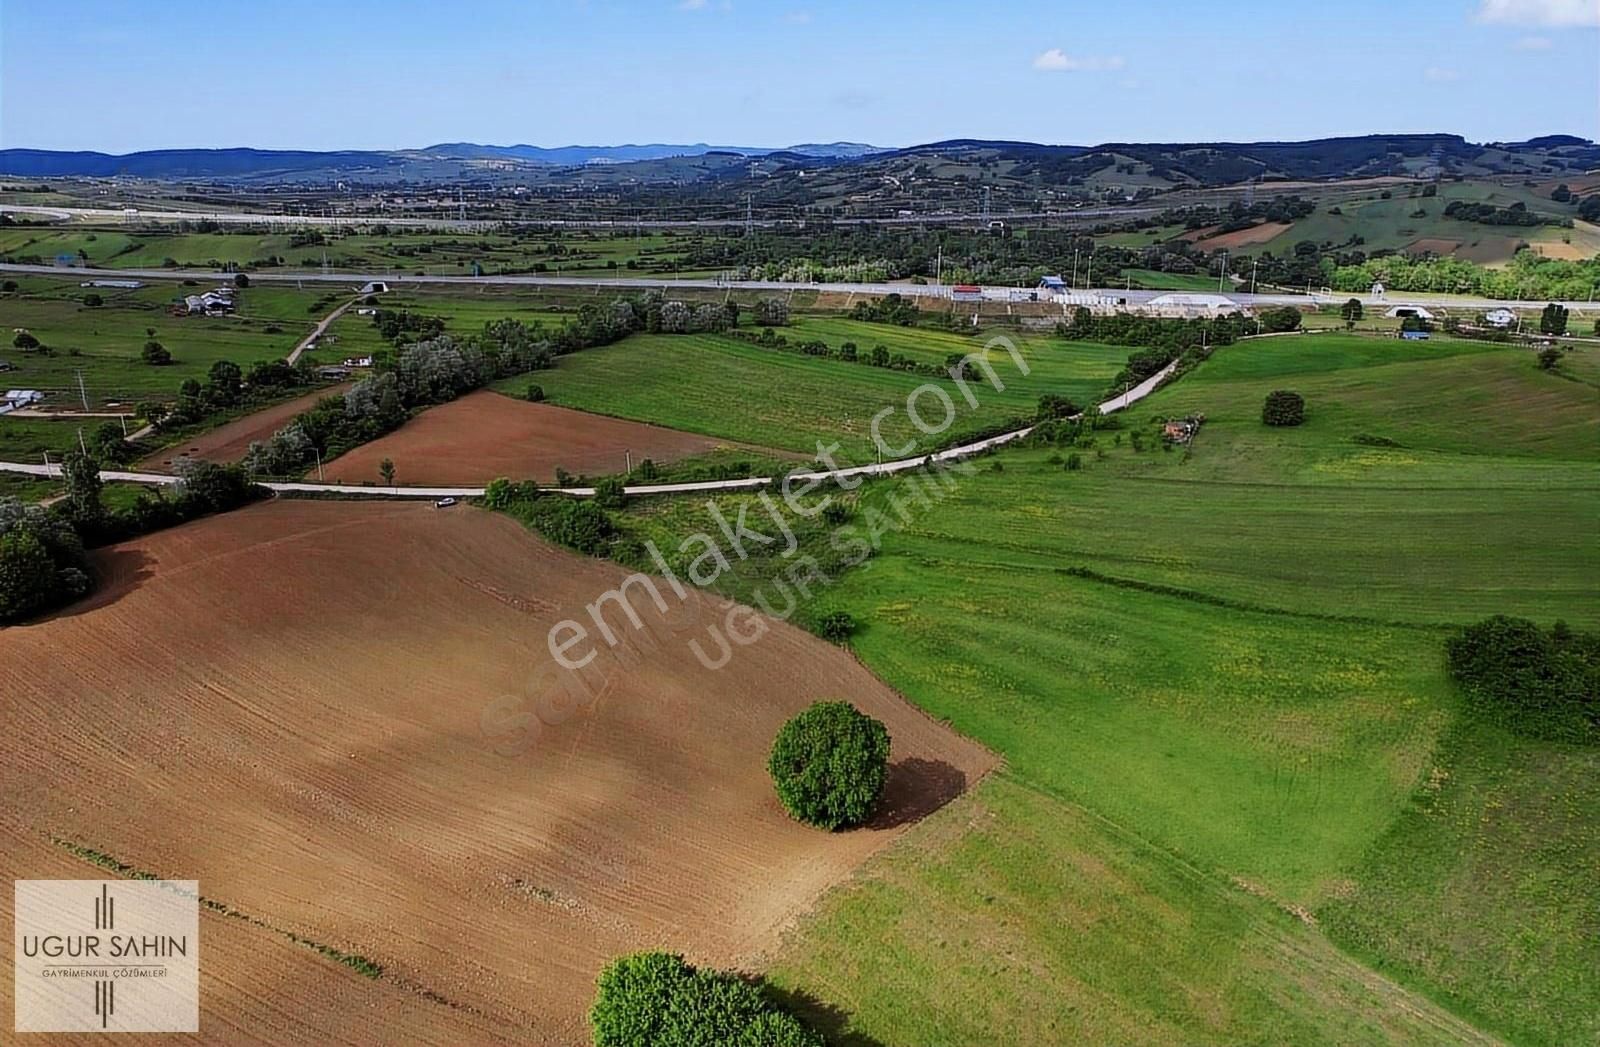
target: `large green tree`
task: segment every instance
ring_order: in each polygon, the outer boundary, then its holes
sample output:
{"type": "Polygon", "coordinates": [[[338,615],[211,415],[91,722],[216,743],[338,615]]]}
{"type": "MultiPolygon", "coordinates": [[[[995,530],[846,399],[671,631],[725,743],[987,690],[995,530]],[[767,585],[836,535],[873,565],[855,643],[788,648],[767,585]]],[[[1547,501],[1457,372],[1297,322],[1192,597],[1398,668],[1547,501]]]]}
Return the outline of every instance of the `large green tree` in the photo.
{"type": "Polygon", "coordinates": [[[837,830],[861,824],[871,816],[885,785],[891,741],[886,727],[845,701],[819,701],[784,724],[773,743],[768,765],[779,799],[794,818],[824,829],[837,830]]]}

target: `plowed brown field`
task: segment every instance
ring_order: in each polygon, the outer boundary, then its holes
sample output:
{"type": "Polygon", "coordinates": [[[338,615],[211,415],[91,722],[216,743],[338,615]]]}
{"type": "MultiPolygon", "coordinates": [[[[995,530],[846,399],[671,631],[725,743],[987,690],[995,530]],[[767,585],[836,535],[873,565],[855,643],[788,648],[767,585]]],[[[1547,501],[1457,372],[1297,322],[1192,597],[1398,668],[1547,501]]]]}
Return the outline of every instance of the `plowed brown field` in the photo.
{"type": "Polygon", "coordinates": [[[140,461],[134,468],[142,470],[170,471],[173,460],[182,455],[222,464],[237,462],[249,449],[251,443],[266,440],[300,414],[315,406],[318,401],[328,396],[342,394],[352,383],[344,383],[319,389],[311,393],[263,409],[156,453],[140,461]]]}
{"type": "Polygon", "coordinates": [[[480,391],[423,412],[394,433],[360,447],[325,465],[326,480],[349,483],[378,482],[379,465],[386,457],[395,463],[398,483],[413,485],[482,485],[498,477],[551,481],[558,466],[574,474],[598,475],[624,472],[629,452],[634,465],[645,457],[664,464],[730,444],[710,437],[543,404],[529,403],[489,391],[480,391]]]}
{"type": "MultiPolygon", "coordinates": [[[[840,650],[781,624],[712,672],[685,645],[724,611],[694,595],[666,621],[644,604],[649,637],[624,658],[604,654],[589,668],[598,698],[577,705],[549,700],[547,629],[619,583],[620,569],[547,547],[510,520],[481,511],[373,503],[274,502],[148,537],[99,554],[106,582],[96,597],[50,620],[0,632],[5,737],[0,743],[0,867],[11,877],[103,875],[48,841],[54,835],[166,877],[198,879],[203,894],[263,921],[265,928],[208,913],[204,921],[202,1039],[586,1043],[583,1017],[599,966],[624,950],[662,946],[714,964],[737,965],[771,945],[779,930],[913,818],[942,803],[992,766],[991,755],[921,715],[840,650]],[[772,735],[786,717],[818,697],[845,697],[888,724],[893,740],[889,811],[873,829],[827,835],[789,821],[775,800],[763,766],[772,735]],[[288,932],[383,965],[375,982],[288,941],[288,932]]],[[[640,637],[620,614],[609,615],[621,636],[640,637]]]]}

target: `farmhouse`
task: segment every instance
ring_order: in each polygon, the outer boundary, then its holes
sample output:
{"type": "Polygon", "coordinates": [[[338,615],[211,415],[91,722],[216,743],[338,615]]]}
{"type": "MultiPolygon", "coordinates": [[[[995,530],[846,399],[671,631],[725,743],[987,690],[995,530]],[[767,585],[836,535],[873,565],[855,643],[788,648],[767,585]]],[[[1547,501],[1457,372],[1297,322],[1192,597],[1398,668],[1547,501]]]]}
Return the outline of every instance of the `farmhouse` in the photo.
{"type": "Polygon", "coordinates": [[[136,280],[110,279],[98,279],[82,282],[79,286],[89,288],[130,289],[138,289],[144,286],[143,282],[136,280]]]}
{"type": "Polygon", "coordinates": [[[4,404],[12,408],[25,407],[40,402],[44,399],[44,394],[37,390],[13,389],[7,391],[2,399],[4,404]]]}
{"type": "Polygon", "coordinates": [[[1048,275],[1041,278],[1037,289],[1043,292],[1056,293],[1066,291],[1067,287],[1063,278],[1058,275],[1048,275]]]}
{"type": "Polygon", "coordinates": [[[370,356],[357,356],[355,357],[347,357],[342,362],[344,367],[349,368],[370,368],[373,364],[373,358],[370,356]]]}
{"type": "Polygon", "coordinates": [[[1435,317],[1431,311],[1421,306],[1413,305],[1397,305],[1388,310],[1385,315],[1389,318],[1397,318],[1414,317],[1419,319],[1432,321],[1435,317]]]}
{"type": "Polygon", "coordinates": [[[362,295],[386,293],[388,290],[386,282],[382,281],[371,281],[362,286],[357,293],[362,295]]]}
{"type": "Polygon", "coordinates": [[[1510,309],[1502,307],[1489,310],[1483,318],[1488,325],[1499,328],[1504,328],[1513,325],[1517,319],[1516,314],[1510,309]]]}
{"type": "Polygon", "coordinates": [[[189,315],[202,314],[210,316],[223,315],[233,310],[233,294],[231,288],[220,287],[198,295],[189,295],[184,298],[184,307],[189,315]]]}

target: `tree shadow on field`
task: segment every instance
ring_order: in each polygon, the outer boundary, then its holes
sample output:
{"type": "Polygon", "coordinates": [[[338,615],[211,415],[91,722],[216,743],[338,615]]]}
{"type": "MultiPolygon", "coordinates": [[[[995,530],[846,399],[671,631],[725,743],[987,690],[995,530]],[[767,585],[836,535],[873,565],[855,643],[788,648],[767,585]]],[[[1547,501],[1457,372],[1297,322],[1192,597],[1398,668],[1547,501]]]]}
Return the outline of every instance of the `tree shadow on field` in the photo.
{"type": "Polygon", "coordinates": [[[69,618],[108,606],[137,589],[155,573],[150,569],[154,559],[143,550],[134,548],[108,548],[94,551],[91,555],[92,588],[84,597],[50,614],[40,617],[40,622],[69,618]]]}
{"type": "Polygon", "coordinates": [[[966,773],[945,761],[911,757],[889,766],[884,791],[877,810],[872,819],[866,823],[866,828],[880,830],[894,828],[919,821],[958,797],[967,787],[966,773]]]}
{"type": "Polygon", "coordinates": [[[847,1011],[826,1002],[803,990],[778,988],[758,977],[750,978],[769,999],[800,1019],[807,1027],[822,1035],[828,1047],[886,1047],[882,1042],[865,1034],[847,1030],[851,1015],[847,1011]]]}

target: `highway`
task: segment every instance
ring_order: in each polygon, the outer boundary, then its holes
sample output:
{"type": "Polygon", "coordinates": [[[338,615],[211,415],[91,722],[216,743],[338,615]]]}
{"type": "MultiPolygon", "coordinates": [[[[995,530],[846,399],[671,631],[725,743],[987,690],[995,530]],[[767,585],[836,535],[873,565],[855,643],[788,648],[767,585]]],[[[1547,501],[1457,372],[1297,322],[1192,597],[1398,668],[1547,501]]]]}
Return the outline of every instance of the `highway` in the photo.
{"type": "Polygon", "coordinates": [[[1155,207],[1086,208],[1053,212],[1021,211],[982,213],[945,213],[867,217],[798,216],[787,218],[756,218],[749,220],[742,216],[705,219],[620,218],[614,219],[560,219],[529,217],[463,218],[388,216],[381,214],[349,215],[291,215],[256,212],[200,211],[166,211],[129,208],[95,208],[36,205],[0,204],[0,211],[64,221],[112,223],[203,221],[232,224],[316,227],[368,226],[382,223],[394,227],[466,231],[479,231],[504,224],[519,224],[581,229],[686,228],[743,227],[747,224],[762,228],[793,226],[812,222],[823,225],[892,225],[955,224],[970,222],[1136,217],[1157,212],[1155,207]]]}
{"type": "MultiPolygon", "coordinates": [[[[814,291],[876,295],[895,293],[910,297],[948,297],[949,285],[882,283],[809,283],[770,281],[732,281],[708,278],[674,280],[644,277],[567,277],[538,274],[467,276],[423,276],[374,272],[297,272],[271,270],[249,272],[252,283],[331,283],[358,286],[375,279],[394,285],[475,285],[568,288],[613,288],[626,291],[689,289],[696,290],[747,290],[775,292],[814,291]]],[[[1396,292],[1381,296],[1362,293],[1331,292],[1318,294],[1250,293],[1227,291],[1225,296],[1243,307],[1294,305],[1335,305],[1354,297],[1367,306],[1390,307],[1401,304],[1476,310],[1501,306],[1516,309],[1541,309],[1548,300],[1505,300],[1425,293],[1396,292]]],[[[83,279],[212,280],[229,278],[232,274],[210,270],[186,269],[108,269],[65,266],[0,264],[0,271],[83,279]]],[[[1079,289],[1074,293],[1123,299],[1136,308],[1169,291],[1108,288],[1079,289]]],[[[1569,300],[1561,303],[1576,312],[1600,311],[1600,301],[1569,300]]]]}
{"type": "MultiPolygon", "coordinates": [[[[829,470],[796,472],[789,474],[795,482],[822,481],[860,476],[889,475],[934,463],[958,459],[998,447],[1027,436],[1034,428],[1030,426],[942,451],[883,463],[829,470]]],[[[260,484],[274,492],[292,494],[339,494],[422,499],[481,497],[486,489],[481,486],[436,487],[383,486],[297,482],[264,482],[260,484]]],[[[627,486],[623,492],[630,496],[701,493],[757,488],[777,483],[780,477],[766,476],[728,480],[627,486]]],[[[1099,405],[1100,413],[1108,414],[1124,408],[1148,395],[1176,370],[1176,360],[1128,391],[1099,405]]],[[[103,481],[161,485],[178,484],[180,478],[169,474],[107,470],[99,473],[103,481]]],[[[60,478],[62,466],[0,461],[0,471],[50,478],[60,478]]],[[[594,496],[594,487],[549,488],[555,493],[584,498],[594,496]]]]}

